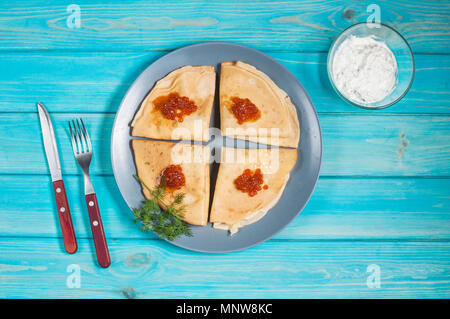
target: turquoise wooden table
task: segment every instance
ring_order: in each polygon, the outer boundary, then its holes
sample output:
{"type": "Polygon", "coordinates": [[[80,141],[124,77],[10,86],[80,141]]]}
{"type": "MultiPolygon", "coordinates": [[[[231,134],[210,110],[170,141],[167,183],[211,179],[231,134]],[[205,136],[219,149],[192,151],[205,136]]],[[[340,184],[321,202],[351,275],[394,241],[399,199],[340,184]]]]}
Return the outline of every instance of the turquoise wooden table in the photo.
{"type": "Polygon", "coordinates": [[[351,298],[450,297],[450,3],[446,1],[281,1],[216,1],[194,0],[182,2],[76,0],[70,8],[69,3],[33,0],[1,2],[0,12],[0,298],[351,298]],[[140,72],[159,57],[176,48],[203,41],[227,41],[241,43],[263,51],[277,59],[296,75],[309,93],[318,112],[323,132],[324,152],[321,176],[312,198],[302,213],[284,230],[272,239],[256,247],[237,253],[213,255],[192,252],[175,247],[139,230],[115,183],[110,163],[110,134],[115,113],[125,92],[140,72]],[[367,111],[345,104],[332,90],[326,74],[326,55],[331,42],[344,28],[368,18],[367,7],[371,4],[379,5],[382,21],[398,30],[407,39],[415,54],[416,75],[411,91],[397,104],[382,111],[367,111]],[[66,120],[81,116],[86,119],[95,148],[92,166],[93,182],[98,195],[112,260],[110,269],[101,269],[96,263],[83,192],[83,181],[72,154],[66,120]],[[64,253],[35,103],[41,100],[47,105],[54,123],[79,249],[75,256],[64,253]]]}

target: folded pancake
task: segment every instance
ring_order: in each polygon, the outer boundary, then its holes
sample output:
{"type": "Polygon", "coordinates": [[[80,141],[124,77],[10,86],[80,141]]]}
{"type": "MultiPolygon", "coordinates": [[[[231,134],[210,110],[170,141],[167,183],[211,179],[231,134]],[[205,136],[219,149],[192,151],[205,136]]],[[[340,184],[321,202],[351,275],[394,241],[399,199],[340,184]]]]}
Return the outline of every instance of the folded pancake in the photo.
{"type": "MultiPolygon", "coordinates": [[[[164,198],[165,203],[171,203],[178,193],[184,193],[185,195],[181,205],[185,206],[182,219],[188,223],[196,225],[206,225],[208,217],[209,196],[210,192],[209,167],[209,147],[207,146],[159,141],[141,140],[132,140],[132,147],[134,152],[137,174],[142,181],[151,189],[160,184],[162,176],[164,176],[167,194],[164,198]]],[[[149,191],[142,185],[143,193],[147,199],[151,199],[149,191]]],[[[164,205],[160,202],[160,206],[164,209],[164,205]]]]}
{"type": "Polygon", "coordinates": [[[300,135],[299,124],[296,109],[288,95],[275,84],[267,75],[248,64],[239,61],[237,62],[225,62],[221,64],[220,89],[220,110],[222,135],[237,138],[243,138],[248,140],[265,144],[292,147],[297,147],[300,135]]]}
{"type": "Polygon", "coordinates": [[[135,136],[159,139],[180,140],[193,140],[208,141],[209,136],[208,132],[215,90],[215,81],[216,77],[214,68],[211,66],[185,66],[172,72],[165,77],[158,81],[142,103],[132,122],[132,135],[135,136]]]}
{"type": "Polygon", "coordinates": [[[239,228],[257,221],[263,217],[279,200],[289,179],[289,174],[295,165],[297,157],[297,149],[235,149],[223,147],[222,152],[222,159],[219,169],[210,216],[210,220],[215,228],[229,230],[231,234],[235,233],[239,228]]]}

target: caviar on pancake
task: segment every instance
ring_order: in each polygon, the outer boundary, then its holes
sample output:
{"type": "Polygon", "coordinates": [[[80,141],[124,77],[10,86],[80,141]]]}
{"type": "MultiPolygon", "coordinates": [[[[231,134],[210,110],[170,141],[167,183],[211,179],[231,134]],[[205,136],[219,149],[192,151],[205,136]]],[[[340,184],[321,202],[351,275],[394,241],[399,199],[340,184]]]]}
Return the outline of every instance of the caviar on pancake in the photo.
{"type": "Polygon", "coordinates": [[[231,97],[232,106],[231,107],[231,111],[237,120],[239,125],[245,123],[243,122],[256,121],[261,117],[261,113],[257,106],[254,104],[247,98],[231,97]]]}
{"type": "Polygon", "coordinates": [[[167,119],[172,120],[176,120],[179,122],[183,122],[184,116],[189,115],[197,110],[197,105],[191,100],[185,96],[180,96],[177,92],[173,92],[168,95],[158,97],[152,102],[157,110],[159,110],[163,116],[167,119]]]}
{"type": "Polygon", "coordinates": [[[159,180],[160,185],[164,179],[165,187],[166,185],[166,190],[171,191],[177,190],[184,186],[185,184],[185,177],[183,173],[182,168],[180,165],[169,165],[169,166],[162,170],[159,180]]]}
{"type": "Polygon", "coordinates": [[[235,187],[239,190],[246,193],[251,197],[255,196],[261,189],[268,190],[268,185],[262,186],[264,181],[262,172],[258,167],[254,172],[249,169],[245,169],[243,173],[234,180],[235,187]]]}

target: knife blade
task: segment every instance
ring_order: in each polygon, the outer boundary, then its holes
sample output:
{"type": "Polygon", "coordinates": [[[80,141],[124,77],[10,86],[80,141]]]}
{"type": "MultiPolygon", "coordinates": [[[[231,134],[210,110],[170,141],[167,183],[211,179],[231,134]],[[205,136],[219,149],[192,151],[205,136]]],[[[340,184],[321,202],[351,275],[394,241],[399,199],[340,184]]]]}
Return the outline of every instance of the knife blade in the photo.
{"type": "Polygon", "coordinates": [[[37,106],[41,127],[45,152],[50,170],[58,212],[65,248],[68,253],[72,254],[76,252],[77,248],[77,244],[67,198],[64,184],[62,177],[61,169],[56,141],[52,123],[49,114],[42,103],[38,101],[37,106]]]}

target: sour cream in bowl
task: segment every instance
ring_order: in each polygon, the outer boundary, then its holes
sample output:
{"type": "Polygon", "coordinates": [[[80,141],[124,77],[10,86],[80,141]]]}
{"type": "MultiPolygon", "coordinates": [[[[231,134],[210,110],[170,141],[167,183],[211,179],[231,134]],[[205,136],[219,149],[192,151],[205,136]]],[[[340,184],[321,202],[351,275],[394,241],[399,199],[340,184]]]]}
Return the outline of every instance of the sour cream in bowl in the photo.
{"type": "Polygon", "coordinates": [[[398,102],[408,91],[412,83],[414,75],[414,59],[410,48],[406,41],[398,32],[383,24],[361,23],[352,26],[343,31],[334,42],[328,54],[328,74],[333,87],[340,97],[350,104],[367,109],[378,109],[385,108],[398,102]]]}

